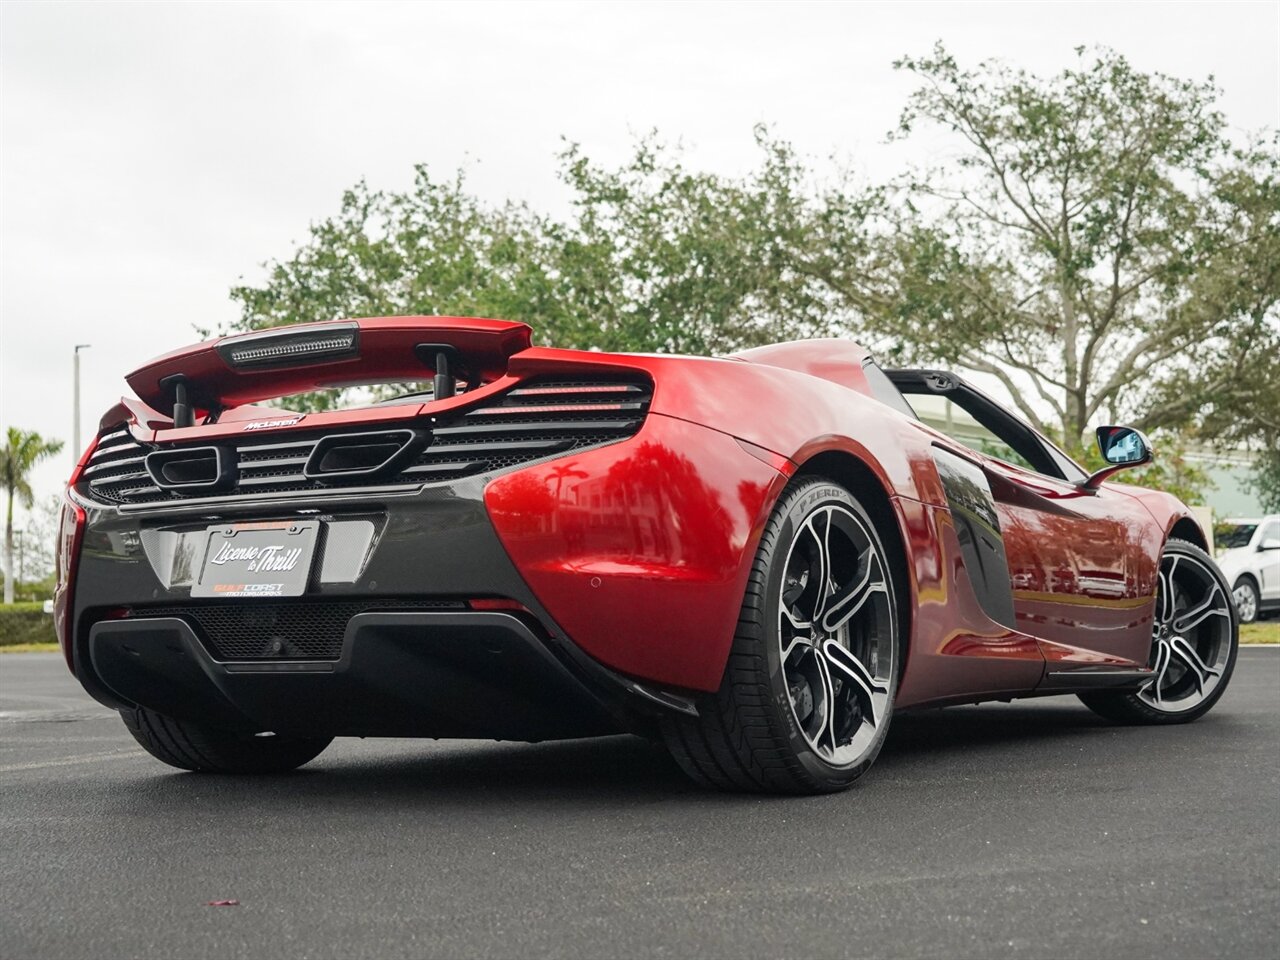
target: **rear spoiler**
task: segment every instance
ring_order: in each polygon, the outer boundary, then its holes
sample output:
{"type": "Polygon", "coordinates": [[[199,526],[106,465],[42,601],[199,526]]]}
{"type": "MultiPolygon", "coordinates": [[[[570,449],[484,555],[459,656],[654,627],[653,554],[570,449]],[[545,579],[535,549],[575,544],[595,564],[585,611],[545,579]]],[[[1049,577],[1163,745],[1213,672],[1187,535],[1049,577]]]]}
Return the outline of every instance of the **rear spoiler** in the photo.
{"type": "Polygon", "coordinates": [[[175,425],[183,426],[192,409],[219,410],[314,390],[365,383],[427,380],[437,376],[437,394],[457,376],[474,383],[493,380],[506,373],[508,358],[531,345],[531,328],[524,323],[476,318],[410,316],[373,318],[291,325],[254,333],[211,340],[158,357],[127,375],[126,381],[140,399],[161,413],[172,411],[175,425]]]}

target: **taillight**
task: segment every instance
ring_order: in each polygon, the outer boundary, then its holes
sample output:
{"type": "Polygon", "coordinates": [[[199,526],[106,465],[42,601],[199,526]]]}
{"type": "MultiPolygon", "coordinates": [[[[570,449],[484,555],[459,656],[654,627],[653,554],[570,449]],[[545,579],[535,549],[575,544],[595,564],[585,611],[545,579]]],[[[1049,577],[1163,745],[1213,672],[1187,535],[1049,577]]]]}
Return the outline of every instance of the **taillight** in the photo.
{"type": "Polygon", "coordinates": [[[302,330],[290,329],[268,331],[223,339],[214,349],[233,368],[277,366],[298,366],[359,357],[360,328],[356,322],[328,323],[323,328],[302,330]]]}
{"type": "Polygon", "coordinates": [[[74,575],[79,556],[86,523],[86,512],[71,499],[69,491],[75,486],[85,465],[94,452],[97,442],[96,438],[88,446],[69,479],[64,498],[57,539],[56,566],[56,582],[54,596],[54,622],[56,635],[70,670],[75,673],[72,640],[72,595],[74,575]]]}
{"type": "Polygon", "coordinates": [[[76,556],[76,551],[86,516],[83,509],[68,499],[64,500],[58,535],[58,548],[56,562],[57,586],[65,586],[70,576],[76,556]]]}

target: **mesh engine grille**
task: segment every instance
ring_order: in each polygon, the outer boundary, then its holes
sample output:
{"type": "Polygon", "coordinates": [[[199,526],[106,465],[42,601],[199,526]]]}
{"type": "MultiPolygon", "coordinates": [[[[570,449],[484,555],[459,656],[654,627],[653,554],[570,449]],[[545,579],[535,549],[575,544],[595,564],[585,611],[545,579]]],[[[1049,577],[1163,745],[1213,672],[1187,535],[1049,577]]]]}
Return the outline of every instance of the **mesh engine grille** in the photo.
{"type": "Polygon", "coordinates": [[[372,611],[407,612],[422,610],[466,610],[465,603],[450,601],[382,599],[378,600],[328,600],[308,598],[292,602],[187,604],[135,608],[134,617],[176,617],[188,622],[211,655],[218,661],[268,660],[336,660],[340,658],[347,624],[355,615],[372,611]]]}
{"type": "MultiPolygon", "coordinates": [[[[355,486],[412,487],[470,477],[621,440],[640,431],[653,390],[646,380],[555,380],[533,379],[476,407],[434,420],[428,444],[416,458],[388,475],[353,477],[306,477],[302,470],[320,439],[369,431],[359,425],[343,432],[317,433],[287,432],[272,438],[218,441],[236,464],[234,488],[219,493],[230,497],[254,494],[321,492],[355,486]]],[[[207,490],[176,491],[159,488],[145,465],[146,455],[156,449],[173,450],[176,446],[138,443],[124,427],[101,437],[83,473],[79,490],[98,502],[110,504],[170,503],[211,495],[207,490]]]]}

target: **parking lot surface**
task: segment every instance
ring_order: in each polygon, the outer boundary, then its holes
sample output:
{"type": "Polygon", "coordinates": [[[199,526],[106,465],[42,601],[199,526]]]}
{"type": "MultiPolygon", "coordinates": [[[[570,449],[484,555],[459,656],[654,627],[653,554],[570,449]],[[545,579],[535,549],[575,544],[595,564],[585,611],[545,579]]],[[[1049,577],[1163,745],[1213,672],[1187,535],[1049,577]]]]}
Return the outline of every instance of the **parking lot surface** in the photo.
{"type": "Polygon", "coordinates": [[[1280,948],[1280,650],[1244,649],[1227,696],[1206,719],[1188,726],[1162,729],[1110,727],[1069,698],[955,708],[896,718],[888,744],[870,775],[849,793],[819,799],[713,795],[689,785],[661,750],[633,737],[538,745],[343,739],[295,776],[237,779],[174,772],[140,751],[115,716],[83,696],[56,654],[3,655],[0,659],[0,946],[1,957],[745,957],[1276,957],[1280,948]]]}

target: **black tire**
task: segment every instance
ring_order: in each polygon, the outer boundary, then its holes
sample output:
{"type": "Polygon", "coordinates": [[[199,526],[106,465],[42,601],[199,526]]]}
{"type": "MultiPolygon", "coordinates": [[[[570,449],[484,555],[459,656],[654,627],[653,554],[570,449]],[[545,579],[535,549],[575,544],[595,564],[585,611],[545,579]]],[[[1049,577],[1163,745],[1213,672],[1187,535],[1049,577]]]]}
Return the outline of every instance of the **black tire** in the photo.
{"type": "MultiPolygon", "coordinates": [[[[1190,637],[1192,648],[1201,659],[1210,661],[1212,688],[1199,694],[1198,702],[1189,699],[1203,688],[1188,670],[1174,686],[1175,691],[1180,684],[1188,695],[1182,700],[1171,700],[1168,707],[1162,709],[1159,701],[1154,702],[1149,685],[1137,691],[1096,691],[1078,694],[1079,699],[1095,713],[1113,722],[1134,725],[1165,725],[1187,723],[1198,719],[1211,710],[1225,692],[1235,665],[1238,651],[1239,622],[1230,587],[1212,558],[1197,545],[1180,539],[1169,539],[1161,559],[1161,582],[1157,595],[1157,622],[1152,651],[1152,666],[1157,667],[1161,628],[1159,624],[1162,592],[1166,592],[1163,571],[1171,559],[1181,557],[1193,562],[1212,582],[1220,593],[1222,609],[1214,612],[1214,621],[1196,637],[1190,637]]],[[[1174,618],[1174,605],[1170,603],[1170,618],[1174,618]]],[[[1171,661],[1166,654],[1166,666],[1171,661]]],[[[1152,682],[1159,685],[1159,678],[1152,682]]]]}
{"type": "Polygon", "coordinates": [[[1236,582],[1233,589],[1233,596],[1246,590],[1251,597],[1252,603],[1243,603],[1237,602],[1237,613],[1241,624],[1254,622],[1261,618],[1261,599],[1259,590],[1253,579],[1247,576],[1242,576],[1236,582]]]}
{"type": "Polygon", "coordinates": [[[171,766],[188,771],[233,774],[263,774],[287,772],[305,764],[320,754],[333,738],[291,738],[278,736],[262,737],[238,734],[172,718],[142,707],[120,710],[126,727],[142,747],[155,757],[171,766]]]}
{"type": "MultiPolygon", "coordinates": [[[[663,738],[678,764],[700,785],[723,790],[799,794],[829,793],[847,788],[872,765],[887,735],[898,678],[900,658],[899,618],[894,581],[882,540],[870,515],[846,489],[826,479],[810,478],[796,482],[778,501],[764,530],[749,579],[720,691],[697,698],[698,717],[671,714],[663,723],[663,738]],[[817,627],[825,603],[820,599],[809,626],[819,651],[838,635],[850,650],[856,634],[861,656],[873,661],[877,707],[858,699],[865,688],[842,678],[852,674],[824,673],[829,685],[816,688],[815,697],[832,690],[829,727],[819,727],[818,738],[829,737],[832,759],[859,746],[854,762],[837,763],[820,754],[807,737],[788,686],[781,626],[785,568],[792,562],[805,522],[826,509],[828,539],[836,516],[846,526],[855,518],[868,545],[878,553],[882,581],[866,592],[870,602],[855,605],[861,620],[849,620],[829,636],[817,627]],[[836,735],[837,718],[846,732],[856,729],[845,745],[836,735]],[[871,715],[873,723],[858,718],[871,715]]],[[[830,564],[831,605],[825,616],[837,615],[836,565],[830,564]]],[[[871,570],[870,553],[863,553],[856,562],[871,570]]]]}

